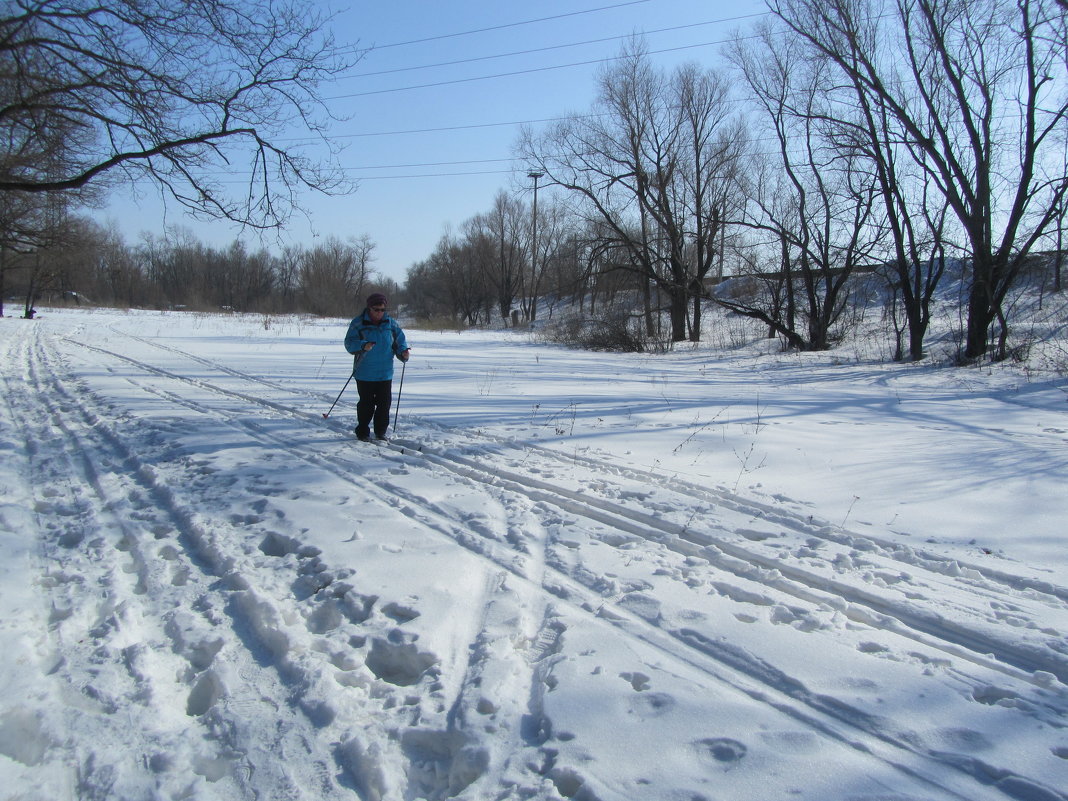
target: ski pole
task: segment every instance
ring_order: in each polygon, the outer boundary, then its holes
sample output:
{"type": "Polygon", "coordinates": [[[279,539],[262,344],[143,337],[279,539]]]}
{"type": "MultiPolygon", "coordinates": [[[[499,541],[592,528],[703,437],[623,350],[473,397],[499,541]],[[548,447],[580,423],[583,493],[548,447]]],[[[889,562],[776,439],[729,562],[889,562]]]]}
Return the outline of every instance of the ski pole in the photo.
{"type": "Polygon", "coordinates": [[[328,411],[322,415],[324,419],[327,419],[339,400],[354,376],[356,369],[364,351],[362,351],[354,357],[354,362],[352,370],[348,379],[340,392],[328,411]]]}
{"type": "Polygon", "coordinates": [[[393,427],[394,434],[396,433],[397,427],[397,422],[399,414],[401,395],[403,389],[403,385],[406,366],[406,361],[402,361],[402,371],[401,378],[398,390],[393,427]]]}

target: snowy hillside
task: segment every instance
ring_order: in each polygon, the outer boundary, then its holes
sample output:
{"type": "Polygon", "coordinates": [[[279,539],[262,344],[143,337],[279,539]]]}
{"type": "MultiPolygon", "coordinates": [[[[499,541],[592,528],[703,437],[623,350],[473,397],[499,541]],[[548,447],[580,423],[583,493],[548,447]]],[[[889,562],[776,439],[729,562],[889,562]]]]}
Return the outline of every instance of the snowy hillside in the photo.
{"type": "Polygon", "coordinates": [[[352,363],[340,344],[347,321],[43,309],[38,320],[0,319],[3,401],[0,405],[0,796],[11,799],[250,799],[690,801],[1068,800],[1068,494],[1068,407],[1065,381],[1007,365],[981,370],[881,363],[836,355],[690,349],[657,357],[572,352],[508,334],[413,331],[394,441],[385,447],[354,441],[352,386],[325,420],[352,363]]]}

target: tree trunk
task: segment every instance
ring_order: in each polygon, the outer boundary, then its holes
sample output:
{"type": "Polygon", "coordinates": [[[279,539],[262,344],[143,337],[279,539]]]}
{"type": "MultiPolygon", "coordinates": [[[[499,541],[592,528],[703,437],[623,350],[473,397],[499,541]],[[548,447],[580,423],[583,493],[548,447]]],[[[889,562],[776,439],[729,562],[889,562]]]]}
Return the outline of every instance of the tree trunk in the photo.
{"type": "Polygon", "coordinates": [[[693,305],[692,326],[690,340],[695,343],[700,341],[701,337],[702,315],[702,297],[700,281],[695,281],[695,286],[692,292],[693,305]]]}
{"type": "Polygon", "coordinates": [[[968,311],[964,353],[964,358],[968,360],[978,360],[988,351],[990,328],[995,318],[995,312],[993,311],[987,281],[976,277],[971,286],[968,298],[968,311]]]}
{"type": "Polygon", "coordinates": [[[669,293],[670,303],[670,312],[673,342],[685,341],[687,337],[686,327],[687,293],[684,288],[677,285],[672,286],[669,293]]]}

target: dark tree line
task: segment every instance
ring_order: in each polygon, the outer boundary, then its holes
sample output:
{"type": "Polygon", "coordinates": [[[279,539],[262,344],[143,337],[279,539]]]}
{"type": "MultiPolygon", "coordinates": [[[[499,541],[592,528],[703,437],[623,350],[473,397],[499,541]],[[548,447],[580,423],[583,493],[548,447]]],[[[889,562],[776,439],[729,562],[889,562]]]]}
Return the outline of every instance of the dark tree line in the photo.
{"type": "Polygon", "coordinates": [[[136,245],[127,245],[119,235],[84,220],[69,220],[55,240],[26,253],[7,252],[5,268],[9,294],[21,298],[27,312],[39,298],[50,303],[86,303],[119,307],[274,313],[306,313],[327,316],[347,317],[358,311],[367,292],[381,289],[395,295],[398,290],[394,282],[381,280],[373,271],[374,243],[366,236],[344,241],[331,237],[312,247],[289,247],[276,255],[263,248],[251,249],[239,241],[222,248],[206,245],[187,231],[167,238],[149,238],[136,245]]]}

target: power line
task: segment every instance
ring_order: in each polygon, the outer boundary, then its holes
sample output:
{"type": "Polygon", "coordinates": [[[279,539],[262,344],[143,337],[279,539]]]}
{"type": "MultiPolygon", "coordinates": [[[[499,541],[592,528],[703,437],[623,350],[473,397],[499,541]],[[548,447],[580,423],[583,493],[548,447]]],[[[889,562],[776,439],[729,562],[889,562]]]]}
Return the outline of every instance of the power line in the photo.
{"type": "MultiPolygon", "coordinates": [[[[497,127],[502,127],[560,121],[575,118],[570,116],[565,116],[536,119],[501,122],[466,124],[460,125],[413,129],[331,135],[330,139],[356,138],[382,136],[392,136],[412,134],[433,133],[497,127]]],[[[580,115],[585,116],[600,116],[598,115],[580,115]]]]}
{"type": "MultiPolygon", "coordinates": [[[[436,63],[395,68],[354,74],[345,78],[362,78],[456,65],[545,52],[627,39],[634,34],[623,34],[569,43],[521,50],[491,55],[481,56],[436,63]]],[[[711,25],[743,20],[765,15],[766,13],[751,14],[643,31],[642,35],[649,35],[684,30],[711,25]]]]}
{"type": "MultiPolygon", "coordinates": [[[[496,78],[511,77],[521,75],[611,62],[620,60],[622,56],[615,56],[598,59],[501,73],[408,86],[346,94],[333,96],[325,99],[332,100],[338,100],[426,88],[433,88],[448,85],[473,82],[496,78]]],[[[648,55],[654,55],[721,44],[726,40],[718,40],[709,42],[650,51],[648,55]]]]}
{"type": "MultiPolygon", "coordinates": [[[[360,182],[380,180],[411,179],[420,179],[446,177],[460,177],[490,175],[506,175],[520,172],[526,168],[516,167],[516,168],[492,170],[479,170],[444,172],[366,176],[358,177],[360,182]]],[[[247,186],[247,180],[233,177],[228,173],[228,178],[215,182],[220,185],[237,186],[247,186]]],[[[156,183],[149,177],[140,177],[135,179],[130,183],[141,186],[152,186],[156,183]]],[[[452,162],[456,164],[513,161],[510,159],[493,159],[489,160],[464,162],[452,162]]],[[[399,164],[391,167],[399,169],[409,167],[434,166],[434,164],[413,164],[409,165],[399,164]]],[[[342,168],[347,171],[367,169],[384,169],[388,167],[356,167],[342,168]]],[[[443,166],[451,162],[442,162],[443,166]]]]}
{"type": "Polygon", "coordinates": [[[376,176],[365,176],[360,178],[359,181],[405,179],[416,178],[420,179],[446,177],[460,177],[486,175],[503,175],[521,172],[518,169],[510,169],[506,170],[467,171],[457,172],[430,173],[376,176]]]}
{"type": "MultiPolygon", "coordinates": [[[[604,114],[571,115],[534,119],[383,131],[375,131],[332,135],[330,139],[344,139],[436,133],[544,123],[598,117],[604,114]]],[[[622,55],[598,59],[418,85],[335,96],[327,99],[340,99],[499,78],[608,62],[619,60],[622,55]]],[[[380,49],[456,37],[642,4],[652,0],[632,0],[632,1],[575,12],[384,45],[372,49],[380,49]]],[[[431,68],[552,50],[628,38],[628,34],[579,42],[434,64],[408,67],[350,76],[359,77],[431,68]]],[[[511,161],[515,159],[481,159],[471,160],[341,167],[345,172],[497,163],[511,161]]],[[[456,171],[445,173],[428,173],[393,175],[361,176],[359,181],[418,178],[455,177],[515,173],[518,168],[502,170],[456,171]]],[[[768,12],[762,12],[656,29],[649,32],[654,34],[694,28],[766,16],[768,12]]],[[[708,42],[649,51],[650,55],[666,53],[720,44],[725,40],[708,42]]]]}
{"type": "Polygon", "coordinates": [[[369,51],[385,49],[446,39],[522,26],[541,22],[550,21],[620,8],[628,6],[643,4],[652,0],[632,0],[626,2],[573,12],[476,29],[448,34],[444,34],[418,39],[375,46],[366,49],[369,51]]]}
{"type": "Polygon", "coordinates": [[[507,162],[512,162],[516,159],[508,158],[498,158],[494,159],[483,159],[414,163],[407,163],[348,167],[342,168],[348,171],[365,170],[413,168],[420,167],[452,166],[470,164],[483,164],[507,162]]]}

